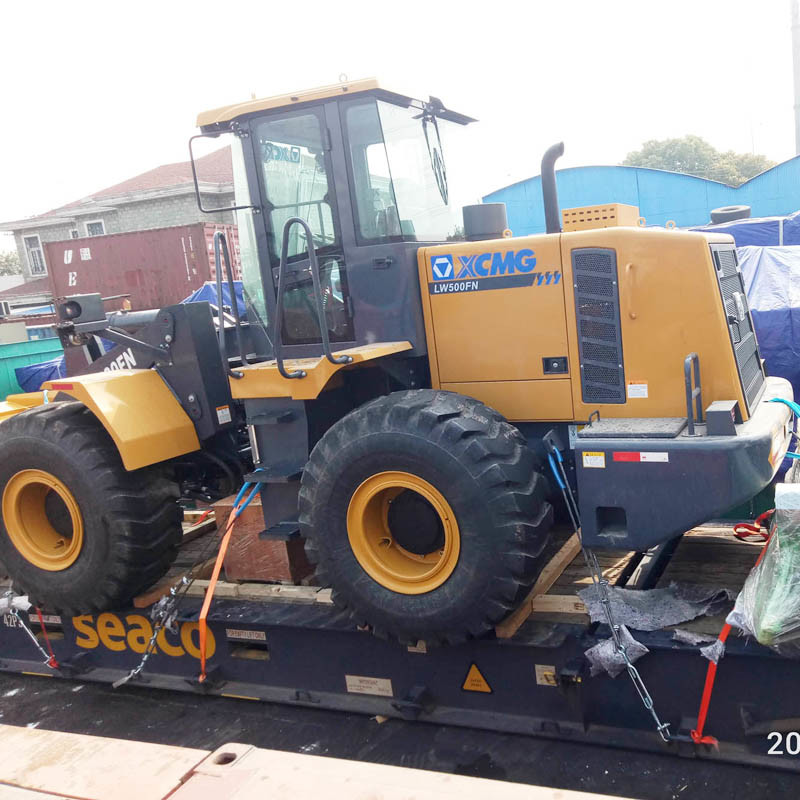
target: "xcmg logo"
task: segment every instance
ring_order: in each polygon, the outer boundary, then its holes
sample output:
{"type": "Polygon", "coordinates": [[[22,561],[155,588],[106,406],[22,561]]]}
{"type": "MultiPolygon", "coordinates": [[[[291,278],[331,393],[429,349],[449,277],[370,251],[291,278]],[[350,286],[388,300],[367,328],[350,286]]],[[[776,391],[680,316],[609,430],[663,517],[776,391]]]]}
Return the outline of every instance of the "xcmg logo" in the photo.
{"type": "Polygon", "coordinates": [[[433,281],[429,285],[430,293],[437,294],[521,287],[536,285],[557,285],[561,279],[561,271],[536,271],[537,258],[534,251],[526,248],[517,251],[491,252],[464,256],[440,255],[433,256],[431,262],[433,281]]]}

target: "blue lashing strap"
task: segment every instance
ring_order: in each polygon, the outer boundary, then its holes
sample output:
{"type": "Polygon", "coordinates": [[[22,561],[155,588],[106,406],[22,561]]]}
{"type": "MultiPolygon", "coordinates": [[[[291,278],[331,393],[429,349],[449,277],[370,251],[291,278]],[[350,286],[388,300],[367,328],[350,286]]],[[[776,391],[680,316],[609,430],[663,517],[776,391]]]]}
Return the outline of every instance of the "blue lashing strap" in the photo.
{"type": "MultiPolygon", "coordinates": [[[[548,461],[554,477],[559,487],[563,492],[567,489],[556,466],[552,452],[548,452],[548,461]]],[[[555,455],[559,462],[563,461],[560,451],[554,450],[555,455]]]]}
{"type": "MultiPolygon", "coordinates": [[[[797,419],[800,418],[800,404],[796,403],[795,401],[782,398],[772,398],[767,402],[780,403],[786,405],[793,412],[795,424],[792,433],[795,438],[799,437],[795,428],[797,419]]],[[[794,459],[800,459],[800,454],[787,450],[786,457],[794,459]]]]}
{"type": "Polygon", "coordinates": [[[241,501],[247,491],[251,486],[253,487],[249,495],[243,504],[235,513],[235,518],[238,518],[251,502],[261,487],[261,483],[245,482],[238,493],[233,507],[236,508],[241,501]]]}

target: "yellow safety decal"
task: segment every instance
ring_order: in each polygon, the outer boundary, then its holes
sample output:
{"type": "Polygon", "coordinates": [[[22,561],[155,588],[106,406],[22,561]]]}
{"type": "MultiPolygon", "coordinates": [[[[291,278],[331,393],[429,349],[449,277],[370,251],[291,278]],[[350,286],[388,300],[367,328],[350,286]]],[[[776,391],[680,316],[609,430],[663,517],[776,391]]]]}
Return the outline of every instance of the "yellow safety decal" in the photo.
{"type": "Polygon", "coordinates": [[[593,452],[587,451],[583,453],[582,459],[583,467],[586,468],[605,468],[606,465],[605,460],[605,452],[593,452]]]}
{"type": "Polygon", "coordinates": [[[467,691],[486,693],[492,693],[492,689],[474,662],[473,662],[470,667],[462,686],[462,690],[467,691]]]}
{"type": "Polygon", "coordinates": [[[556,670],[554,665],[547,665],[535,664],[535,676],[537,685],[556,687],[558,683],[556,676],[556,670]]]}

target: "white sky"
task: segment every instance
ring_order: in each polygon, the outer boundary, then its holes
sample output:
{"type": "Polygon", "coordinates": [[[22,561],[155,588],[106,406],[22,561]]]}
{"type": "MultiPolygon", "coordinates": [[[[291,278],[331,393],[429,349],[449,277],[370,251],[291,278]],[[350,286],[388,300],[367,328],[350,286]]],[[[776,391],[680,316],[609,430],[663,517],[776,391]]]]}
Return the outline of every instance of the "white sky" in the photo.
{"type": "MultiPolygon", "coordinates": [[[[718,148],[761,152],[778,162],[794,155],[793,99],[789,0],[604,0],[525,0],[361,2],[354,0],[286,2],[139,0],[135,3],[6,0],[0,7],[3,36],[0,51],[2,142],[0,149],[0,220],[11,220],[43,212],[163,164],[187,159],[187,143],[198,111],[241,100],[337,82],[341,73],[354,78],[377,76],[385,86],[416,95],[437,95],[450,107],[481,120],[463,131],[463,141],[446,152],[449,178],[460,200],[474,203],[482,194],[538,173],[541,154],[551,143],[564,139],[567,153],[558,166],[617,163],[646,139],[698,133],[718,148]]],[[[9,236],[0,235],[0,248],[13,246],[9,236]]]]}

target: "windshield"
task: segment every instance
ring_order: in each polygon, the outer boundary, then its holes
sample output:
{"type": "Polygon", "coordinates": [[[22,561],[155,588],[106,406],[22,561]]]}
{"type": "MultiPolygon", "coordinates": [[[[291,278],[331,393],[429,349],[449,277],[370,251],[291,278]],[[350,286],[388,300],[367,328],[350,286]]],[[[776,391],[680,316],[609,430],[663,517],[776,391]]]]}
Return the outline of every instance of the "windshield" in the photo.
{"type": "Polygon", "coordinates": [[[458,235],[459,218],[450,204],[439,130],[450,124],[423,114],[419,108],[404,108],[381,101],[369,100],[347,107],[345,117],[353,175],[353,185],[360,237],[367,240],[400,239],[419,241],[445,241],[458,235]]]}

